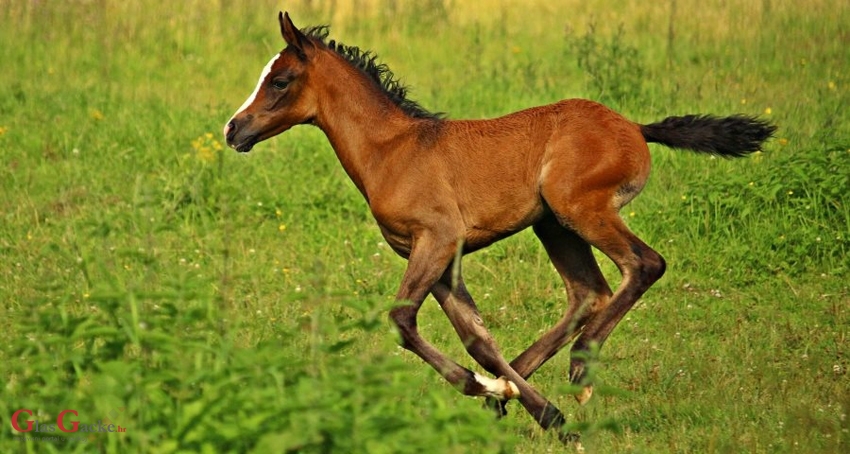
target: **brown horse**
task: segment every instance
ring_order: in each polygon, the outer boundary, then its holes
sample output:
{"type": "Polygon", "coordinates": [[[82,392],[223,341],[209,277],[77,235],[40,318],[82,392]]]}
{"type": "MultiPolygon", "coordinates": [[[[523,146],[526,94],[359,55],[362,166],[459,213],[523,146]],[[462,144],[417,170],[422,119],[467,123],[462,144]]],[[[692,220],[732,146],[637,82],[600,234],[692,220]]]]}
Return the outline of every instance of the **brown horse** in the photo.
{"type": "Polygon", "coordinates": [[[700,115],[669,118],[650,125],[640,125],[595,102],[574,98],[488,120],[449,120],[429,112],[405,97],[406,91],[371,53],[327,40],[327,26],[297,30],[286,13],[278,17],[286,47],[267,64],[253,93],[223,128],[228,145],[244,153],[258,143],[300,124],[314,124],[325,133],[345,170],[365,198],[387,243],[409,262],[390,317],[400,333],[402,346],[421,357],[464,394],[492,398],[502,403],[515,397],[543,428],[563,426],[564,415],[526,381],[543,364],[574,338],[569,380],[583,387],[577,398],[582,404],[590,398],[593,389],[586,379],[585,361],[590,351],[601,346],[623,316],[665,271],[665,260],[630,231],[617,213],[643,189],[651,169],[648,142],[722,156],[741,156],[757,150],[776,128],[765,122],[741,115],[722,118],[700,115]],[[460,274],[460,257],[531,226],[567,287],[568,306],[560,321],[514,360],[508,363],[487,330],[460,274]],[[416,315],[429,292],[436,298],[471,356],[496,379],[482,376],[457,364],[419,336],[416,315]],[[597,248],[614,262],[623,276],[617,291],[611,291],[590,249],[597,248]]]}

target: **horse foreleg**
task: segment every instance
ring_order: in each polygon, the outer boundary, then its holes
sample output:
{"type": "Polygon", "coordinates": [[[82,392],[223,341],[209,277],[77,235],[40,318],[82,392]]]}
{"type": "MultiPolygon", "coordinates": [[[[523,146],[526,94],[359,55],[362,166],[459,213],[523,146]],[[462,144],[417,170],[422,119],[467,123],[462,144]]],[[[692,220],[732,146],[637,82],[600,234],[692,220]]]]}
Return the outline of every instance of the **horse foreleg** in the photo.
{"type": "Polygon", "coordinates": [[[447,272],[432,288],[432,293],[438,301],[458,334],[468,352],[481,366],[501,379],[507,379],[510,386],[518,391],[518,399],[523,406],[544,429],[561,427],[565,422],[565,418],[559,409],[545,398],[511,367],[501,354],[495,341],[484,325],[474,301],[466,289],[461,278],[457,276],[453,284],[451,272],[447,272]]]}
{"type": "Polygon", "coordinates": [[[400,345],[418,356],[440,373],[446,380],[465,395],[488,397],[504,400],[516,397],[518,393],[516,386],[504,379],[491,379],[475,373],[451,360],[420,336],[416,321],[417,315],[422,303],[430,290],[447,268],[454,251],[454,244],[441,244],[424,238],[417,241],[417,246],[411,253],[406,271],[396,298],[401,304],[390,311],[390,318],[397,328],[401,337],[400,345]]]}

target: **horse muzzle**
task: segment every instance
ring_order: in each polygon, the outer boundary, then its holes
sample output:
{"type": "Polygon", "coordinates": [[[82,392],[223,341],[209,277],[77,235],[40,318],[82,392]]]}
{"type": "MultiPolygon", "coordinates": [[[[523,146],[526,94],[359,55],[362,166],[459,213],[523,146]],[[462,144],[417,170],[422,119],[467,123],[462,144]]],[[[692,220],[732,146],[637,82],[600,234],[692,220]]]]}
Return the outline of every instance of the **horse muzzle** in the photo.
{"type": "Polygon", "coordinates": [[[238,124],[232,119],[223,127],[223,132],[227,145],[229,146],[238,152],[243,153],[249,152],[258,141],[256,134],[245,136],[237,125],[238,124]]]}

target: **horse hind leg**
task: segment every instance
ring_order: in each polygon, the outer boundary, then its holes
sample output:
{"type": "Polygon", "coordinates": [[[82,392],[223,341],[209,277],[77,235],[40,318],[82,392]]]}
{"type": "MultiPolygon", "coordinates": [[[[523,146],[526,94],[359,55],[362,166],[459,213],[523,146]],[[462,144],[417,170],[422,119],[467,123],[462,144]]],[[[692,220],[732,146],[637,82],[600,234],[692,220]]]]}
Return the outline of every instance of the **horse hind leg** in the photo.
{"type": "Polygon", "coordinates": [[[619,215],[619,208],[636,196],[641,185],[621,185],[615,189],[605,188],[594,191],[587,191],[577,197],[557,190],[544,193],[544,197],[561,225],[573,231],[589,244],[598,249],[615,263],[622,275],[622,279],[617,289],[610,298],[608,304],[604,304],[588,318],[583,330],[571,349],[570,381],[574,384],[583,386],[583,390],[577,397],[580,403],[586,402],[592,394],[592,385],[587,382],[587,361],[593,350],[600,348],[617,324],[649,287],[663,275],[666,267],[664,259],[629,230],[619,215]]]}
{"type": "Polygon", "coordinates": [[[587,322],[605,307],[611,298],[612,292],[597,263],[589,244],[575,232],[562,226],[552,217],[544,220],[534,226],[534,232],[543,245],[551,261],[564,283],[567,292],[568,306],[562,318],[554,326],[511,362],[511,366],[524,378],[528,379],[533,373],[579,334],[587,322]]]}
{"type": "MultiPolygon", "coordinates": [[[[573,384],[586,384],[586,363],[594,348],[599,349],[619,322],[651,285],[663,275],[666,269],[666,264],[662,256],[648,246],[630,231],[619,217],[610,215],[602,228],[598,225],[583,229],[588,240],[597,247],[617,265],[623,277],[618,289],[611,298],[610,303],[591,318],[582,333],[573,345],[571,351],[570,379],[573,384]]],[[[580,396],[579,401],[589,399],[592,388],[586,388],[585,395],[580,396]]]]}
{"type": "MultiPolygon", "coordinates": [[[[540,367],[580,334],[586,323],[609,303],[612,292],[599,267],[588,243],[572,230],[564,227],[553,217],[548,217],[534,226],[534,231],[546,250],[551,262],[562,279],[566,288],[568,304],[564,315],[557,323],[509,364],[522,378],[527,379],[540,367]]],[[[507,400],[488,399],[487,405],[501,416],[506,414],[507,400]]],[[[592,393],[592,387],[588,384],[576,395],[576,399],[582,404],[586,403],[592,393]]]]}

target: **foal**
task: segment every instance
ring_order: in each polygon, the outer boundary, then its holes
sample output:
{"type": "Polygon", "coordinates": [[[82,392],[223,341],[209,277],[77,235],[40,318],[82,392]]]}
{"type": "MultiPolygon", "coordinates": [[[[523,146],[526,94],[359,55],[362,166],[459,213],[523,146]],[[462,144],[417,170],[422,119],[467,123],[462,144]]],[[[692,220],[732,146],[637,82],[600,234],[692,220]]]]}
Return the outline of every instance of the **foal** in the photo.
{"type": "Polygon", "coordinates": [[[719,118],[708,116],[671,117],[651,125],[640,125],[593,101],[572,99],[487,120],[446,120],[405,98],[405,90],[371,53],[327,40],[327,27],[297,29],[286,13],[278,17],[286,47],[268,62],[254,91],[223,128],[227,143],[239,152],[249,152],[254,145],[300,124],[314,124],[326,134],[344,169],[365,198],[389,246],[409,261],[390,317],[399,330],[402,346],[421,357],[464,394],[491,398],[503,402],[515,397],[543,428],[563,426],[564,415],[526,381],[543,364],[574,338],[569,380],[583,387],[577,398],[582,404],[590,398],[593,389],[586,379],[585,360],[591,349],[601,346],[623,316],[665,271],[665,260],[630,231],[617,213],[643,189],[651,168],[647,142],[734,158],[757,150],[776,128],[768,123],[745,116],[719,118]],[[484,324],[460,274],[460,256],[477,250],[531,226],[567,287],[568,307],[559,322],[510,363],[504,358],[484,324]],[[496,379],[482,376],[457,364],[419,336],[416,314],[429,292],[436,298],[471,356],[496,379]],[[614,293],[603,276],[590,249],[595,247],[616,263],[623,279],[614,293]]]}

